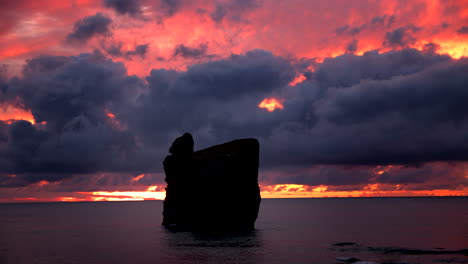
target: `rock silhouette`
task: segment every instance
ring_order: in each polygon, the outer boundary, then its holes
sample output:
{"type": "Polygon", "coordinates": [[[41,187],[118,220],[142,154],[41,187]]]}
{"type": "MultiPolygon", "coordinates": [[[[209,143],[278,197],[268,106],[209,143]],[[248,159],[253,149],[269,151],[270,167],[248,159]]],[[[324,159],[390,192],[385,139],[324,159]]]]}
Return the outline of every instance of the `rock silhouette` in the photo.
{"type": "Polygon", "coordinates": [[[169,150],[171,154],[167,156],[163,162],[167,184],[163,215],[163,226],[180,230],[191,230],[224,231],[247,230],[253,229],[258,214],[261,197],[258,182],[259,150],[259,142],[255,139],[240,139],[194,152],[193,148],[194,142],[192,137],[188,132],[176,139],[169,150]]]}

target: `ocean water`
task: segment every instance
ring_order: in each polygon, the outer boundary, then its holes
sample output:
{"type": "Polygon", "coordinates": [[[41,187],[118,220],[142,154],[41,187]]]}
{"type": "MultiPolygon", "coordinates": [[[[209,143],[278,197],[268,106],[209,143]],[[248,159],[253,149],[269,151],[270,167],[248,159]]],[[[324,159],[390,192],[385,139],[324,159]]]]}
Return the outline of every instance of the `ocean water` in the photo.
{"type": "Polygon", "coordinates": [[[0,204],[0,264],[47,264],[64,263],[68,264],[157,263],[347,263],[468,263],[468,197],[453,198],[360,198],[314,199],[263,199],[255,231],[236,234],[212,235],[187,232],[174,232],[164,229],[160,224],[162,220],[162,201],[126,202],[38,203],[0,204]]]}

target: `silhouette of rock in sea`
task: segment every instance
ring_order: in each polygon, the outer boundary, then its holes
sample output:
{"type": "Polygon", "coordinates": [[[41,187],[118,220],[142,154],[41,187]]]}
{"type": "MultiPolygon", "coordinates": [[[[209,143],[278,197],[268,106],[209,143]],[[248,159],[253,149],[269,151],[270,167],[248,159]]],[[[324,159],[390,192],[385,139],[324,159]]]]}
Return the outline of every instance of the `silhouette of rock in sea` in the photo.
{"type": "Polygon", "coordinates": [[[163,226],[180,230],[232,231],[253,229],[257,218],[261,199],[258,183],[259,149],[259,142],[255,139],[241,139],[218,145],[194,152],[194,142],[192,137],[188,132],[174,141],[169,151],[171,154],[166,157],[163,163],[166,176],[167,187],[163,213],[163,226]]]}

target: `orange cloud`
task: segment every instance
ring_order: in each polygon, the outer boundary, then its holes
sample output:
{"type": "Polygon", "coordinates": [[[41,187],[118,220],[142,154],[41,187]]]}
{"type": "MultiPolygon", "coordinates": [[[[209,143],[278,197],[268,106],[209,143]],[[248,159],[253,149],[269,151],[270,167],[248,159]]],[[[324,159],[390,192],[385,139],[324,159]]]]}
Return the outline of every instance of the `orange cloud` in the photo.
{"type": "MultiPolygon", "coordinates": [[[[421,196],[468,196],[468,186],[454,190],[443,189],[431,190],[409,190],[400,185],[380,184],[368,184],[359,189],[347,191],[340,191],[325,185],[313,186],[308,185],[290,184],[265,185],[260,184],[261,198],[302,198],[361,197],[398,197],[421,196]]],[[[0,199],[0,202],[42,202],[55,201],[66,202],[89,201],[132,201],[155,200],[164,200],[165,196],[165,189],[155,185],[147,187],[146,191],[106,191],[84,192],[66,193],[66,196],[55,196],[55,193],[38,193],[37,196],[17,196],[6,199],[0,199]]]]}
{"type": "Polygon", "coordinates": [[[35,121],[33,116],[31,112],[26,110],[14,107],[10,105],[5,105],[7,106],[0,107],[0,119],[1,121],[5,121],[8,123],[12,123],[13,121],[20,120],[24,120],[28,121],[33,124],[35,124],[35,121]]]}
{"type": "Polygon", "coordinates": [[[165,191],[145,191],[141,192],[131,191],[126,192],[124,191],[116,191],[110,192],[96,191],[98,192],[85,193],[90,195],[90,199],[93,201],[100,201],[104,200],[106,201],[129,200],[164,200],[165,196],[165,191]]]}
{"type": "Polygon", "coordinates": [[[291,184],[280,184],[278,185],[271,185],[261,186],[261,194],[262,198],[313,198],[336,197],[387,197],[410,196],[468,196],[468,187],[465,187],[459,190],[449,190],[445,189],[437,190],[402,190],[400,185],[386,186],[384,191],[379,184],[371,184],[364,186],[361,190],[343,191],[337,191],[329,190],[329,187],[324,185],[314,186],[291,184]]]}
{"type": "Polygon", "coordinates": [[[301,83],[307,79],[303,74],[300,74],[296,76],[289,84],[290,86],[294,86],[300,83],[301,83]]]}
{"type": "Polygon", "coordinates": [[[267,109],[267,111],[272,112],[276,110],[277,109],[283,109],[284,107],[281,101],[282,101],[281,99],[271,98],[266,98],[259,103],[258,107],[261,108],[267,109]]]}
{"type": "MultiPolygon", "coordinates": [[[[21,1],[21,4],[10,4],[5,6],[5,10],[14,10],[19,22],[12,27],[7,35],[1,37],[5,40],[0,45],[0,58],[9,58],[11,64],[23,63],[28,57],[46,53],[60,55],[68,55],[102,49],[102,43],[122,43],[124,47],[130,48],[143,44],[149,44],[148,54],[143,58],[113,58],[126,64],[129,73],[146,76],[152,68],[182,69],[203,59],[195,59],[173,58],[174,48],[180,44],[192,46],[207,44],[209,53],[225,58],[233,53],[242,53],[254,49],[266,49],[278,55],[322,59],[326,57],[334,57],[347,52],[346,45],[352,41],[357,40],[356,54],[362,54],[367,51],[378,49],[385,51],[389,49],[382,45],[386,33],[400,27],[412,25],[419,30],[413,33],[418,43],[434,43],[440,45],[440,53],[446,53],[455,58],[467,55],[466,44],[468,36],[455,33],[457,28],[463,27],[468,16],[466,1],[415,0],[403,3],[391,1],[365,3],[366,5],[350,2],[337,8],[337,4],[333,1],[314,2],[301,0],[291,1],[280,4],[272,0],[263,1],[260,7],[243,11],[241,21],[224,20],[221,25],[213,21],[209,15],[217,8],[212,3],[203,1],[184,2],[184,7],[172,16],[166,18],[160,23],[154,23],[154,19],[134,19],[127,16],[121,16],[103,7],[100,1],[83,0],[70,2],[53,0],[45,6],[33,1],[21,1]],[[113,19],[112,30],[114,36],[92,40],[87,44],[77,47],[68,45],[63,41],[77,19],[100,12],[113,19]],[[353,33],[338,35],[336,29],[345,26],[356,29],[353,33]],[[371,22],[379,17],[393,18],[392,22],[387,21],[380,24],[371,22]]],[[[142,14],[147,18],[154,18],[159,16],[153,7],[147,6],[142,14]]]]}
{"type": "MultiPolygon", "coordinates": [[[[145,178],[145,174],[141,174],[136,176],[131,180],[135,182],[136,182],[143,178],[144,176],[145,178]]],[[[156,188],[153,190],[152,190],[153,192],[156,188]]]]}

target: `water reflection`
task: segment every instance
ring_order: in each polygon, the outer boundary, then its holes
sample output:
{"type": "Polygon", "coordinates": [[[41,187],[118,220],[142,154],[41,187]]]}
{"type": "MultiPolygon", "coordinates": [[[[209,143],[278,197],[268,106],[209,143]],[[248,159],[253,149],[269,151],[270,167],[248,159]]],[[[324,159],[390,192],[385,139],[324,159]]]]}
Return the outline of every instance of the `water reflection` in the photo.
{"type": "Polygon", "coordinates": [[[163,253],[161,262],[166,263],[259,263],[262,257],[263,251],[263,244],[261,232],[257,230],[239,233],[219,234],[212,234],[189,232],[177,232],[165,230],[162,237],[163,253]]]}

